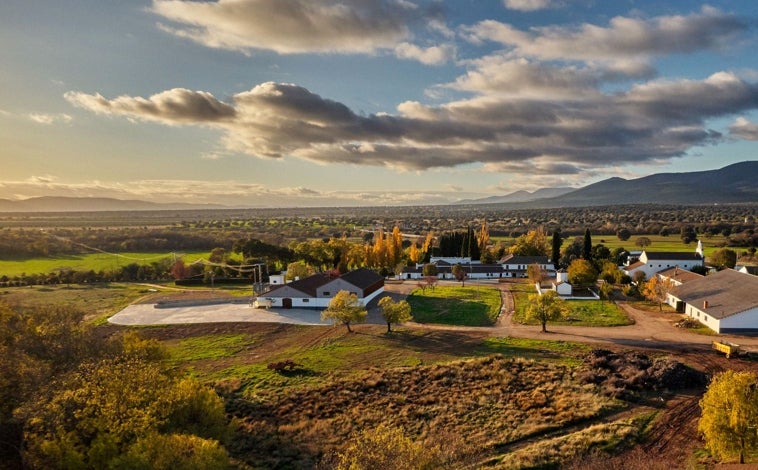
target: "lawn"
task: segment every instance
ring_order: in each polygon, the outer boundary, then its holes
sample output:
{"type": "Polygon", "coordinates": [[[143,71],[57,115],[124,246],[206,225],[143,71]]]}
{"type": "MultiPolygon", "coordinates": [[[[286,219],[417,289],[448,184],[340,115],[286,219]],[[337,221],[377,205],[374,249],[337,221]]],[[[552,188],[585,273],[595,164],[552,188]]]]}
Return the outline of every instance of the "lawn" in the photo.
{"type": "MultiPolygon", "coordinates": [[[[569,310],[566,319],[551,322],[552,324],[561,325],[588,326],[620,326],[629,325],[634,323],[619,306],[612,302],[596,300],[567,300],[567,306],[569,310]]],[[[527,320],[525,316],[529,295],[535,293],[534,287],[526,284],[514,284],[511,288],[514,297],[515,307],[514,321],[519,323],[536,325],[540,324],[538,320],[527,320]]]]}
{"type": "Polygon", "coordinates": [[[406,298],[410,305],[414,321],[421,323],[433,323],[468,326],[486,326],[494,324],[500,312],[502,301],[499,289],[478,286],[470,287],[437,286],[433,288],[416,289],[406,298]]]}

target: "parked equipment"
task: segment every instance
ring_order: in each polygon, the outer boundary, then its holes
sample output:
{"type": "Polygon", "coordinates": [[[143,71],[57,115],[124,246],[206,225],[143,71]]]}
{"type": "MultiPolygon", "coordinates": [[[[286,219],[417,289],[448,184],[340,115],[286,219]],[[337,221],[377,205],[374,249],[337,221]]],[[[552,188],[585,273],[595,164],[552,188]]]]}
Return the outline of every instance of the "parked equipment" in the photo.
{"type": "Polygon", "coordinates": [[[740,346],[736,344],[724,341],[714,341],[712,344],[713,349],[725,353],[726,358],[730,358],[730,356],[739,352],[740,346]]]}

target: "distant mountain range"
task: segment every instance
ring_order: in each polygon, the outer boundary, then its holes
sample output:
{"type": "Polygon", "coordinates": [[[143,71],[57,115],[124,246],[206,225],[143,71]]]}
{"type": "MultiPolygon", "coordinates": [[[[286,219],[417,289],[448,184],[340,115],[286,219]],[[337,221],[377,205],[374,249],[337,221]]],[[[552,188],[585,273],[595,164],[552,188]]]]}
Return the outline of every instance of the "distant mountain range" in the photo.
{"type": "MultiPolygon", "coordinates": [[[[746,161],[715,170],[683,173],[662,173],[629,180],[617,177],[604,180],[578,189],[565,187],[543,188],[533,192],[517,191],[506,195],[458,201],[457,205],[501,205],[514,208],[533,208],[574,207],[627,204],[705,204],[758,202],[758,161],[746,161]]],[[[231,207],[217,204],[157,203],[138,200],[125,200],[109,198],[55,197],[48,196],[17,200],[0,199],[0,212],[74,212],[227,209],[231,207]]]]}
{"type": "Polygon", "coordinates": [[[15,200],[0,199],[0,212],[90,212],[113,211],[181,210],[226,208],[226,206],[209,204],[205,205],[200,204],[170,203],[163,204],[137,200],[125,200],[110,198],[66,197],[56,197],[46,196],[44,197],[37,197],[21,200],[15,200]]]}
{"type": "Polygon", "coordinates": [[[533,192],[529,192],[524,190],[517,191],[503,196],[491,196],[486,198],[471,200],[461,200],[456,204],[489,204],[512,203],[525,202],[534,201],[540,199],[554,198],[576,190],[575,188],[567,187],[560,187],[558,188],[542,188],[533,192]]]}
{"type": "Polygon", "coordinates": [[[758,161],[748,161],[730,165],[716,170],[682,173],[661,173],[630,180],[614,177],[578,189],[566,188],[546,188],[530,193],[519,191],[503,196],[497,196],[473,200],[460,201],[459,204],[509,204],[521,208],[577,207],[590,206],[629,204],[706,204],[758,202],[758,161]],[[551,195],[550,190],[557,191],[558,195],[551,195]]]}

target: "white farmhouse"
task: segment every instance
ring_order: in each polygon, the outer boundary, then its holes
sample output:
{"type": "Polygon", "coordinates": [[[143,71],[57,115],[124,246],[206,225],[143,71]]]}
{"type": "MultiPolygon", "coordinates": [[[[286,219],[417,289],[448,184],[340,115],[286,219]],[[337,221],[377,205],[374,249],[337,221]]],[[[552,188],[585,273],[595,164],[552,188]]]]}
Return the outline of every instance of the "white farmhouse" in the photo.
{"type": "Polygon", "coordinates": [[[730,269],[725,270],[683,284],[674,288],[668,296],[667,303],[679,311],[699,321],[718,333],[758,333],[758,276],[743,273],[730,269]]]}
{"type": "Polygon", "coordinates": [[[360,268],[340,276],[336,276],[330,273],[321,273],[275,287],[265,293],[260,295],[258,299],[264,299],[270,302],[271,307],[290,308],[326,308],[333,297],[342,289],[356,294],[361,304],[366,305],[373,299],[384,291],[384,278],[371,270],[360,268]]]}
{"type": "Polygon", "coordinates": [[[704,258],[697,252],[653,252],[643,251],[638,261],[629,265],[624,267],[623,270],[626,274],[633,278],[637,272],[644,272],[647,279],[649,279],[656,273],[660,271],[675,267],[680,269],[690,271],[693,267],[704,265],[704,258]]]}
{"type": "Polygon", "coordinates": [[[501,260],[502,267],[505,272],[503,277],[527,277],[527,270],[529,265],[538,264],[550,277],[555,270],[554,263],[550,261],[547,256],[521,256],[510,254],[501,260]]]}

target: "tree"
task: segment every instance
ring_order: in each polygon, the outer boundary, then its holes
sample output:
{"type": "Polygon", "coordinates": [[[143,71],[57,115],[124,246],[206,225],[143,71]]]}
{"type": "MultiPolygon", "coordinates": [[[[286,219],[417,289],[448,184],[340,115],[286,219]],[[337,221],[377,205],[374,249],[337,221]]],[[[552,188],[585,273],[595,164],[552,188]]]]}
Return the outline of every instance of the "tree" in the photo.
{"type": "Polygon", "coordinates": [[[584,235],[582,253],[582,258],[586,260],[591,260],[592,252],[592,242],[590,230],[591,229],[587,228],[584,235]]]}
{"type": "Polygon", "coordinates": [[[562,238],[560,228],[559,228],[554,231],[552,236],[551,253],[551,260],[554,264],[557,270],[560,260],[560,254],[562,243],[562,238]]]}
{"type": "Polygon", "coordinates": [[[627,229],[626,228],[622,228],[618,230],[617,230],[616,234],[619,240],[624,241],[628,240],[631,236],[631,232],[627,229]]]}
{"type": "Polygon", "coordinates": [[[332,320],[344,324],[347,328],[348,332],[352,332],[350,324],[354,322],[364,322],[367,315],[367,311],[365,307],[361,305],[356,294],[345,290],[340,290],[330,301],[327,308],[322,312],[321,317],[322,321],[332,320]]]}
{"type": "Polygon", "coordinates": [[[669,279],[664,279],[659,276],[654,275],[645,283],[640,292],[648,299],[655,302],[658,302],[659,307],[659,311],[662,311],[662,304],[667,300],[668,294],[674,286],[674,282],[669,279]]]}
{"type": "Polygon", "coordinates": [[[412,320],[411,308],[407,301],[403,300],[396,302],[390,297],[388,296],[381,299],[378,304],[381,309],[383,317],[387,323],[387,332],[391,334],[391,325],[412,320]]]}
{"type": "Polygon", "coordinates": [[[542,328],[542,332],[547,332],[546,325],[548,321],[554,321],[566,316],[567,312],[566,303],[554,290],[547,290],[543,295],[535,294],[529,295],[529,304],[526,310],[525,315],[527,319],[537,319],[541,324],[542,328]]]}
{"type": "Polygon", "coordinates": [[[478,259],[482,260],[482,255],[487,253],[490,239],[489,231],[486,220],[484,220],[480,229],[477,235],[477,242],[480,255],[478,259]]]}
{"type": "Polygon", "coordinates": [[[455,264],[457,265],[452,266],[451,271],[456,280],[462,282],[462,288],[465,284],[465,280],[467,275],[465,268],[459,263],[455,264]]]}
{"type": "Polygon", "coordinates": [[[637,237],[635,240],[635,245],[641,248],[644,248],[651,245],[652,242],[651,242],[650,238],[646,237],[637,237]]]}
{"type": "Polygon", "coordinates": [[[758,433],[755,426],[758,421],[758,375],[754,372],[742,372],[728,370],[715,376],[700,402],[702,414],[698,427],[705,440],[706,448],[718,458],[723,460],[738,457],[740,465],[744,463],[745,455],[758,451],[758,433]]]}
{"type": "Polygon", "coordinates": [[[719,270],[728,269],[726,268],[732,269],[735,267],[737,260],[737,253],[733,250],[726,248],[722,248],[712,253],[709,257],[709,264],[715,267],[719,270]]]}
{"type": "Polygon", "coordinates": [[[313,268],[309,266],[303,261],[296,261],[288,264],[286,270],[286,276],[287,280],[302,279],[312,275],[315,272],[313,268]]]}
{"type": "Polygon", "coordinates": [[[585,259],[575,259],[569,266],[567,271],[568,273],[568,280],[572,285],[585,286],[594,284],[598,277],[598,273],[590,262],[585,259]]]}
{"type": "Polygon", "coordinates": [[[600,295],[602,299],[606,300],[610,300],[613,290],[613,284],[608,282],[603,282],[600,284],[599,291],[600,295]]]}
{"type": "Polygon", "coordinates": [[[185,379],[182,385],[162,370],[157,363],[148,362],[134,357],[122,357],[81,365],[77,370],[50,384],[50,388],[19,409],[18,414],[25,422],[25,459],[36,468],[118,468],[118,462],[140,438],[170,430],[171,434],[190,434],[199,429],[207,439],[220,439],[227,433],[223,401],[211,390],[199,384],[190,384],[194,379],[185,379]]]}
{"type": "Polygon", "coordinates": [[[539,264],[532,264],[527,267],[527,276],[529,280],[536,284],[542,282],[545,278],[545,272],[539,264]]]}
{"type": "Polygon", "coordinates": [[[547,256],[549,252],[547,244],[547,238],[542,227],[539,227],[535,230],[530,230],[527,234],[519,236],[515,241],[514,245],[510,249],[510,253],[521,256],[547,256]]]}
{"type": "Polygon", "coordinates": [[[422,270],[422,274],[426,277],[434,276],[435,278],[438,274],[438,269],[436,265],[436,264],[431,263],[427,263],[423,265],[422,270]]]}

